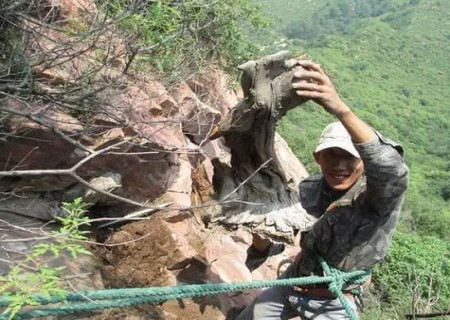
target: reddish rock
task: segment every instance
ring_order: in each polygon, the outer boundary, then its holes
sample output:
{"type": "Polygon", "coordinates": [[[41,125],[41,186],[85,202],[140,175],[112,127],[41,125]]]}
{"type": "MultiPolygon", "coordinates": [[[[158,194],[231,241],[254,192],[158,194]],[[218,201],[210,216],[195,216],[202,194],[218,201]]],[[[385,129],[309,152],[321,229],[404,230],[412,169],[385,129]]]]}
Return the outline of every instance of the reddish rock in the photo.
{"type": "MultiPolygon", "coordinates": [[[[109,245],[116,245],[105,251],[105,256],[112,265],[104,267],[104,275],[107,284],[114,287],[153,286],[173,286],[183,284],[199,284],[204,283],[208,265],[203,256],[204,249],[203,244],[204,231],[194,222],[191,215],[186,212],[171,211],[154,215],[149,220],[130,224],[121,228],[108,242],[109,245]]],[[[216,319],[225,319],[220,310],[220,304],[217,296],[208,296],[204,298],[169,300],[155,310],[165,315],[165,319],[197,319],[201,320],[216,319]]]]}
{"type": "Polygon", "coordinates": [[[182,83],[171,90],[174,98],[180,107],[179,112],[182,120],[183,132],[191,138],[196,143],[201,145],[205,143],[207,137],[215,125],[221,120],[221,113],[217,110],[202,102],[198,98],[186,83],[182,83]]]}
{"type": "Polygon", "coordinates": [[[205,297],[207,298],[186,299],[172,300],[168,301],[163,305],[164,315],[164,320],[225,320],[225,316],[221,313],[218,300],[216,296],[205,297]]]}
{"type": "MultiPolygon", "coordinates": [[[[299,250],[298,246],[287,245],[284,251],[280,254],[268,257],[264,263],[252,272],[246,267],[245,262],[247,258],[247,250],[253,241],[250,232],[239,230],[225,234],[221,232],[215,232],[208,235],[204,240],[205,252],[205,258],[211,266],[207,277],[209,281],[218,283],[225,282],[235,282],[250,281],[269,280],[276,279],[289,265],[293,261],[299,250]]],[[[234,310],[240,310],[249,304],[261,292],[261,288],[237,293],[235,292],[220,296],[221,306],[223,314],[228,314],[234,310]]]]}
{"type": "Polygon", "coordinates": [[[145,91],[138,87],[134,86],[130,86],[123,90],[108,90],[105,103],[110,106],[107,109],[110,120],[132,121],[133,123],[148,122],[155,120],[155,114],[157,115],[160,111],[161,107],[156,103],[155,99],[148,96],[145,91]]]}
{"type": "Polygon", "coordinates": [[[93,1],[89,0],[50,0],[50,5],[53,10],[57,10],[59,12],[61,19],[75,21],[79,23],[87,23],[91,22],[93,17],[98,14],[97,8],[93,1]],[[88,19],[89,16],[92,19],[88,19]]]}
{"type": "MultiPolygon", "coordinates": [[[[25,22],[31,35],[27,37],[26,50],[27,57],[32,62],[34,77],[38,82],[54,85],[80,85],[76,89],[80,92],[80,96],[86,94],[86,84],[95,85],[98,81],[107,82],[118,78],[117,69],[124,70],[126,63],[127,50],[123,40],[114,25],[99,21],[93,21],[102,18],[93,0],[46,0],[38,9],[42,11],[37,13],[39,19],[46,17],[44,22],[56,24],[57,28],[49,28],[47,24],[37,24],[30,20],[25,22]],[[92,23],[104,24],[103,28],[91,28],[92,23]]],[[[44,89],[43,85],[37,85],[36,88],[44,89]]]]}
{"type": "Polygon", "coordinates": [[[96,141],[96,144],[98,144],[102,142],[102,141],[111,143],[111,141],[116,142],[123,140],[125,137],[125,135],[122,129],[120,128],[114,128],[107,130],[101,137],[101,138],[96,141]]]}
{"type": "Polygon", "coordinates": [[[120,174],[122,178],[121,183],[120,195],[139,201],[151,201],[163,195],[171,184],[177,179],[180,167],[179,155],[170,151],[160,150],[158,145],[147,144],[141,147],[136,146],[126,149],[118,149],[115,154],[100,155],[87,163],[80,170],[80,174],[85,177],[97,176],[107,172],[114,172],[120,174]]]}
{"type": "MultiPolygon", "coordinates": [[[[252,275],[250,271],[245,265],[247,254],[246,250],[251,243],[251,238],[249,234],[240,237],[241,241],[236,241],[229,235],[223,235],[215,234],[209,236],[205,241],[205,248],[206,246],[205,257],[211,265],[208,276],[209,281],[214,283],[231,282],[252,281],[252,275]],[[248,243],[240,242],[243,240],[248,243]]],[[[226,315],[234,309],[241,309],[247,305],[259,294],[260,290],[251,290],[243,292],[231,292],[226,294],[220,295],[221,308],[222,312],[226,315]]]]}
{"type": "Polygon", "coordinates": [[[228,83],[229,83],[224,73],[216,69],[210,69],[186,82],[192,90],[203,102],[224,115],[232,108],[236,105],[239,99],[238,94],[229,88],[228,83]]]}
{"type": "Polygon", "coordinates": [[[37,66],[34,70],[36,77],[42,82],[46,82],[53,85],[61,85],[70,83],[69,78],[70,80],[71,76],[66,70],[45,68],[37,68],[37,66]]]}
{"type": "Polygon", "coordinates": [[[27,54],[33,62],[33,73],[37,81],[55,86],[74,84],[84,77],[85,78],[90,67],[94,67],[95,60],[90,59],[93,49],[87,49],[88,46],[87,41],[83,42],[73,38],[67,34],[53,29],[49,29],[42,26],[31,25],[35,32],[27,46],[27,54]]]}
{"type": "MultiPolygon", "coordinates": [[[[174,211],[169,211],[163,214],[163,218],[166,223],[167,228],[169,229],[174,240],[177,244],[177,248],[183,253],[184,259],[188,259],[192,262],[192,258],[198,262],[200,262],[196,265],[203,265],[203,270],[202,274],[198,274],[194,279],[186,280],[190,283],[201,281],[205,279],[204,277],[205,267],[207,267],[207,262],[204,257],[205,248],[204,245],[204,236],[209,233],[200,225],[196,223],[191,214],[186,211],[180,211],[172,210],[174,211]]],[[[178,266],[183,260],[178,260],[177,262],[178,266]]]]}
{"type": "Polygon", "coordinates": [[[65,211],[60,206],[60,199],[50,193],[45,193],[29,192],[27,193],[22,193],[20,197],[6,197],[1,199],[0,204],[0,215],[3,214],[10,218],[14,218],[7,214],[14,216],[23,220],[28,217],[42,221],[53,221],[57,217],[66,215],[65,211]]]}
{"type": "Polygon", "coordinates": [[[177,118],[178,114],[179,106],[175,100],[168,92],[165,86],[160,82],[153,80],[147,80],[143,81],[144,85],[142,88],[151,100],[152,102],[152,108],[157,106],[159,111],[156,115],[167,118],[177,118]]]}
{"type": "Polygon", "coordinates": [[[185,138],[181,130],[181,126],[175,122],[175,123],[167,119],[159,118],[161,119],[155,119],[151,122],[147,123],[138,123],[132,127],[127,128],[128,135],[138,134],[142,134],[141,145],[145,146],[145,143],[154,144],[153,151],[160,151],[165,150],[173,152],[183,152],[183,148],[185,145],[185,138]]]}
{"type": "MultiPolygon", "coordinates": [[[[107,113],[96,117],[95,123],[105,127],[120,126],[125,128],[105,131],[100,139],[96,141],[97,151],[118,141],[112,140],[113,136],[117,139],[134,137],[129,144],[124,144],[113,153],[104,154],[88,162],[80,171],[85,176],[99,175],[108,172],[116,172],[121,174],[122,181],[119,195],[141,201],[151,201],[165,194],[173,184],[172,190],[167,195],[168,201],[184,206],[189,206],[191,185],[189,164],[179,160],[185,145],[185,138],[182,133],[180,124],[161,117],[154,116],[156,108],[151,109],[156,100],[139,87],[128,87],[125,91],[115,90],[110,90],[107,97],[108,101],[107,113]]],[[[160,86],[154,86],[154,89],[162,90],[160,86]]]]}
{"type": "MultiPolygon", "coordinates": [[[[68,169],[84,156],[83,152],[79,152],[75,146],[53,131],[53,127],[69,137],[80,137],[83,129],[78,120],[66,114],[53,110],[47,106],[39,104],[23,103],[16,100],[9,100],[4,103],[10,109],[33,116],[47,125],[41,125],[23,116],[11,114],[4,122],[5,130],[9,135],[5,141],[0,140],[0,165],[3,170],[22,170],[39,169],[43,170],[60,169],[68,169]]],[[[74,181],[70,177],[54,176],[47,176],[23,177],[15,179],[1,179],[0,186],[1,190],[11,190],[26,187],[31,191],[41,191],[60,190],[74,181]]]]}
{"type": "Polygon", "coordinates": [[[242,243],[238,243],[233,240],[231,236],[227,235],[214,234],[205,239],[205,248],[206,246],[205,256],[208,262],[211,263],[210,274],[209,278],[216,282],[251,281],[251,272],[245,267],[246,251],[248,245],[242,243]]]}
{"type": "Polygon", "coordinates": [[[192,191],[191,196],[193,205],[199,205],[204,204],[209,202],[214,194],[215,194],[213,186],[213,167],[211,161],[206,157],[202,162],[199,158],[192,172],[192,191]]]}
{"type": "Polygon", "coordinates": [[[274,142],[274,150],[277,156],[278,161],[281,167],[289,181],[288,184],[293,190],[297,189],[300,182],[309,176],[309,175],[306,169],[300,161],[295,155],[284,139],[276,132],[274,142]]]}
{"type": "Polygon", "coordinates": [[[229,149],[224,143],[223,138],[219,138],[211,141],[207,141],[202,147],[202,149],[207,157],[212,160],[217,159],[221,162],[230,166],[231,166],[231,154],[229,149]]]}
{"type": "Polygon", "coordinates": [[[176,180],[169,186],[163,197],[161,201],[166,202],[170,202],[174,206],[178,208],[189,208],[191,205],[191,200],[192,180],[191,176],[192,168],[190,163],[188,160],[186,155],[181,155],[179,161],[180,159],[180,168],[176,180]]]}
{"type": "Polygon", "coordinates": [[[160,102],[161,96],[166,94],[165,89],[152,82],[152,91],[147,85],[142,85],[143,89],[134,86],[125,88],[125,91],[118,89],[110,90],[104,93],[105,103],[108,106],[105,108],[106,114],[100,115],[97,119],[96,124],[125,126],[125,132],[127,136],[140,136],[142,146],[146,141],[160,146],[160,149],[166,150],[181,149],[184,145],[184,137],[181,128],[181,121],[172,120],[158,115],[164,113],[164,109],[160,102]]]}
{"type": "Polygon", "coordinates": [[[167,94],[161,94],[163,95],[159,96],[158,103],[161,107],[161,115],[168,118],[172,118],[174,117],[179,118],[179,116],[178,111],[179,107],[175,100],[170,96],[167,94]]]}

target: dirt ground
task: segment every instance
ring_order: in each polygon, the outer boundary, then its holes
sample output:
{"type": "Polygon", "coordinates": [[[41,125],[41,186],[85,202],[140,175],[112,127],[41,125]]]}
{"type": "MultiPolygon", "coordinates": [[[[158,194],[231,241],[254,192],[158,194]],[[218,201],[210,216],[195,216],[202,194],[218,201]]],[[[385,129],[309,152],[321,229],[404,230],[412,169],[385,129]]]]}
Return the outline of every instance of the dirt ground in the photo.
{"type": "MultiPolygon", "coordinates": [[[[162,217],[155,216],[150,220],[142,221],[128,224],[111,234],[105,241],[110,245],[116,245],[111,247],[106,247],[98,252],[106,263],[102,270],[103,279],[106,288],[146,287],[159,286],[169,286],[187,284],[200,284],[205,282],[205,274],[207,267],[202,261],[190,260],[179,250],[176,242],[173,238],[167,224],[162,217]]],[[[135,320],[139,319],[196,320],[213,320],[226,319],[221,311],[218,297],[213,296],[202,298],[170,300],[159,304],[150,304],[119,310],[110,310],[100,315],[95,319],[120,319],[135,320]]],[[[191,239],[197,247],[201,246],[199,239],[191,239]]]]}

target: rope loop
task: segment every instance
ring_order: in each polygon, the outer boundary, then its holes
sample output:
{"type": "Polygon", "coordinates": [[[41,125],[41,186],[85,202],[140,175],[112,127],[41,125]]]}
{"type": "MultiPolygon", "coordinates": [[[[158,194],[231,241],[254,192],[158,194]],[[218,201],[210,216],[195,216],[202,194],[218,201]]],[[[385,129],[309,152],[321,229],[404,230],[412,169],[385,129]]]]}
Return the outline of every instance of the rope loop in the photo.
{"type": "Polygon", "coordinates": [[[365,269],[358,275],[342,271],[329,265],[323,258],[319,256],[318,259],[321,265],[325,275],[331,276],[332,278],[328,285],[329,291],[335,295],[339,299],[343,306],[349,316],[350,320],[358,320],[358,316],[354,308],[350,305],[350,301],[345,297],[344,292],[346,285],[358,285],[357,288],[350,290],[351,295],[358,295],[363,292],[359,286],[366,282],[370,275],[371,274],[370,269],[365,269]]]}

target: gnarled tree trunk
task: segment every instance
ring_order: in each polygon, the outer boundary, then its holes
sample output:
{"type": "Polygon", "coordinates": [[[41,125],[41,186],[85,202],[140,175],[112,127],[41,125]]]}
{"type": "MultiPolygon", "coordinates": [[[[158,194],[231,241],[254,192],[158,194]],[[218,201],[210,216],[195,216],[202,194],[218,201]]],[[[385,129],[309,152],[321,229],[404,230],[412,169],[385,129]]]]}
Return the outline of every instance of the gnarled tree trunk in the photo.
{"type": "Polygon", "coordinates": [[[238,68],[243,71],[241,83],[245,97],[219,124],[210,135],[211,140],[222,136],[232,153],[231,166],[216,163],[215,186],[219,195],[219,201],[223,203],[222,210],[213,217],[212,221],[222,223],[230,227],[246,225],[256,232],[285,240],[292,240],[296,231],[307,229],[314,219],[308,215],[299,203],[298,188],[280,162],[274,149],[274,142],[276,123],[289,110],[305,102],[295,94],[291,84],[294,72],[302,67],[297,64],[295,59],[290,59],[288,51],[283,51],[276,54],[264,57],[260,60],[247,62],[238,68]]]}

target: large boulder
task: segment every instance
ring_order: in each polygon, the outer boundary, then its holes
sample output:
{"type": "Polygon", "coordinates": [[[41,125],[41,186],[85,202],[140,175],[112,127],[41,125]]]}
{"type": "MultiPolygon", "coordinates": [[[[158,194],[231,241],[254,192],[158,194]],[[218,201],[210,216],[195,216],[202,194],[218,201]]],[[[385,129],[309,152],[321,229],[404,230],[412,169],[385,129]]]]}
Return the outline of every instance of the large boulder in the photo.
{"type": "Polygon", "coordinates": [[[202,102],[186,83],[182,83],[172,90],[173,95],[180,107],[179,114],[182,120],[183,132],[190,137],[193,142],[199,145],[203,145],[206,141],[208,136],[214,127],[217,125],[221,118],[221,112],[207,104],[202,102]]]}
{"type": "MultiPolygon", "coordinates": [[[[6,139],[0,139],[0,166],[4,171],[17,170],[45,170],[68,169],[85,156],[85,152],[69,141],[67,137],[82,139],[84,128],[78,120],[68,114],[53,110],[51,105],[47,105],[40,103],[29,103],[14,99],[8,99],[3,104],[11,111],[3,122],[4,129],[7,134],[6,139]]],[[[44,175],[40,176],[23,176],[0,179],[0,191],[27,190],[37,192],[60,190],[74,182],[72,178],[61,175],[44,175]]]]}

